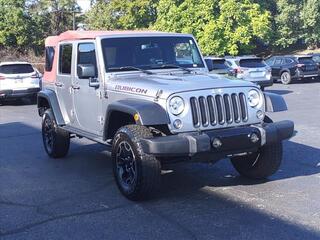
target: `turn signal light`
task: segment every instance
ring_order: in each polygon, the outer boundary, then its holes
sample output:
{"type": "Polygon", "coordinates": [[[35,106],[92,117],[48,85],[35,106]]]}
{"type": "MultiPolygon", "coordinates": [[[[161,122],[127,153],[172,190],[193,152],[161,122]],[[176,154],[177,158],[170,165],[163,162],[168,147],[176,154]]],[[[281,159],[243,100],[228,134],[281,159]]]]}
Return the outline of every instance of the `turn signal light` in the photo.
{"type": "Polygon", "coordinates": [[[0,80],[5,80],[6,78],[5,77],[0,75],[0,80]]]}

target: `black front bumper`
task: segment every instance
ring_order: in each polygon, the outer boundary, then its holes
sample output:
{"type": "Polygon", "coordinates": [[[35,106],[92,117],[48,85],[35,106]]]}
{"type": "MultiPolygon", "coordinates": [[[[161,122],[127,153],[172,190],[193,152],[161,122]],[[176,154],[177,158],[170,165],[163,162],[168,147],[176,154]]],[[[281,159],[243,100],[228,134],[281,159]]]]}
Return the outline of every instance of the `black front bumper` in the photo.
{"type": "Polygon", "coordinates": [[[230,128],[226,129],[206,131],[201,133],[189,133],[146,139],[142,139],[142,146],[145,153],[161,157],[170,156],[192,156],[203,153],[212,154],[217,154],[223,156],[240,153],[257,151],[261,146],[265,145],[278,143],[293,136],[294,128],[294,123],[291,121],[282,121],[280,122],[266,124],[262,127],[251,126],[230,128]],[[213,147],[213,139],[219,139],[222,144],[220,147],[213,147]],[[251,141],[251,137],[254,132],[259,138],[259,140],[255,142],[251,141]]]}
{"type": "Polygon", "coordinates": [[[37,94],[40,90],[40,88],[28,88],[30,89],[18,90],[0,90],[0,98],[18,98],[32,96],[37,94]]]}

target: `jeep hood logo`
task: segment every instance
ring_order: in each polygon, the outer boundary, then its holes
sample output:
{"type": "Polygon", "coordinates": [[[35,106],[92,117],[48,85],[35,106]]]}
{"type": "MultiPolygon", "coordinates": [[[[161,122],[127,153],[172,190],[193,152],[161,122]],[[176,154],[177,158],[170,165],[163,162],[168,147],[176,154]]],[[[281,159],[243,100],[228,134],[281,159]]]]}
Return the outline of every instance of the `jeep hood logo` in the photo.
{"type": "Polygon", "coordinates": [[[139,88],[127,86],[117,85],[115,86],[115,90],[122,91],[137,93],[142,94],[147,94],[148,90],[146,89],[139,88]]]}
{"type": "Polygon", "coordinates": [[[219,88],[220,89],[213,89],[213,93],[218,94],[222,94],[223,93],[223,89],[219,88]]]}

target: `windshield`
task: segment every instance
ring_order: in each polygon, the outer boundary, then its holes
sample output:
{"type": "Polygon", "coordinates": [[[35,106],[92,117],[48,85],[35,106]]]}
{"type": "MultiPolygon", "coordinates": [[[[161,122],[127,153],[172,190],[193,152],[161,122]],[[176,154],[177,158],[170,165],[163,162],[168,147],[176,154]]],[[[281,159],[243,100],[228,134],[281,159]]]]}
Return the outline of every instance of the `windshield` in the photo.
{"type": "Polygon", "coordinates": [[[266,67],[266,66],[265,62],[262,59],[256,58],[252,59],[243,59],[239,61],[240,65],[240,67],[251,68],[255,68],[266,67]]]}
{"type": "Polygon", "coordinates": [[[34,72],[34,71],[33,67],[29,64],[7,64],[9,65],[4,65],[0,66],[0,73],[5,74],[19,74],[30,73],[34,72]]]}
{"type": "Polygon", "coordinates": [[[177,68],[181,67],[188,68],[200,68],[204,66],[200,53],[194,41],[191,37],[129,37],[125,38],[118,38],[102,39],[102,47],[106,72],[135,70],[132,67],[144,69],[149,69],[172,68],[174,64],[177,68]]]}

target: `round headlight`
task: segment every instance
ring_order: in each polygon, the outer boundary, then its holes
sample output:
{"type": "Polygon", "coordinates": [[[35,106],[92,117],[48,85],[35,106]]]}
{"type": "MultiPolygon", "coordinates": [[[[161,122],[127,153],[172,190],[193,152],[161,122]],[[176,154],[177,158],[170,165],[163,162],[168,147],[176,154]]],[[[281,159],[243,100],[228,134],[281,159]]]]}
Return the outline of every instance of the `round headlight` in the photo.
{"type": "Polygon", "coordinates": [[[184,101],[181,97],[174,97],[170,100],[169,105],[170,111],[173,115],[177,115],[181,114],[184,110],[185,106],[184,101]]]}
{"type": "Polygon", "coordinates": [[[257,90],[256,90],[253,89],[249,91],[248,96],[248,101],[250,106],[253,107],[254,107],[258,106],[261,100],[261,96],[257,90]]]}

